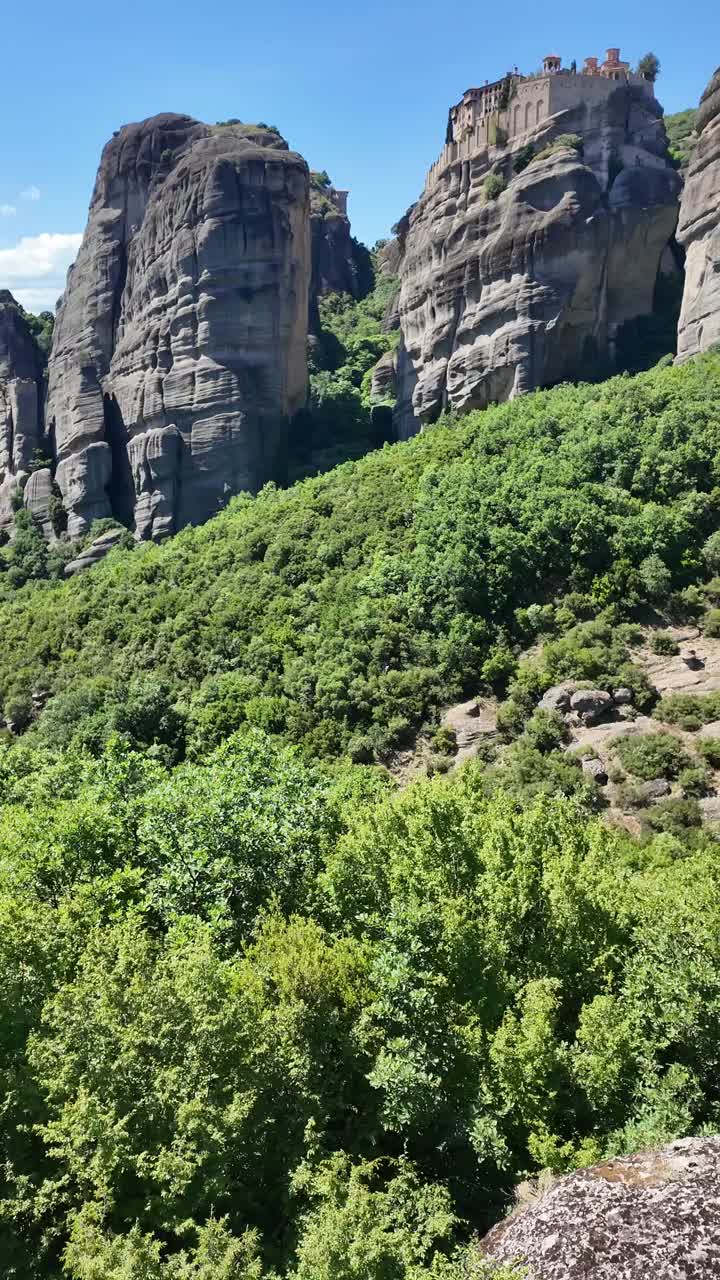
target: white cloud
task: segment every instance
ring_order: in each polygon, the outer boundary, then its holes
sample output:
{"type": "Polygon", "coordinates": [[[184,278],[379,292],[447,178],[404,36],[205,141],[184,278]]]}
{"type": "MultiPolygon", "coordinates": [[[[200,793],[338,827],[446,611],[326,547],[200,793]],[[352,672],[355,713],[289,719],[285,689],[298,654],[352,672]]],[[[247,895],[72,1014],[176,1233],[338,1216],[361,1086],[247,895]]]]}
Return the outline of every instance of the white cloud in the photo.
{"type": "Polygon", "coordinates": [[[15,215],[17,211],[15,206],[10,204],[2,204],[0,207],[0,216],[7,217],[15,215]]]}
{"type": "Polygon", "coordinates": [[[52,309],[64,289],[67,269],[75,259],[82,237],[81,233],[46,233],[30,237],[22,237],[15,247],[0,249],[0,289],[8,288],[24,308],[33,311],[52,309]]]}
{"type": "Polygon", "coordinates": [[[32,184],[20,192],[20,198],[24,200],[35,201],[39,200],[41,195],[40,189],[36,185],[32,184]]]}

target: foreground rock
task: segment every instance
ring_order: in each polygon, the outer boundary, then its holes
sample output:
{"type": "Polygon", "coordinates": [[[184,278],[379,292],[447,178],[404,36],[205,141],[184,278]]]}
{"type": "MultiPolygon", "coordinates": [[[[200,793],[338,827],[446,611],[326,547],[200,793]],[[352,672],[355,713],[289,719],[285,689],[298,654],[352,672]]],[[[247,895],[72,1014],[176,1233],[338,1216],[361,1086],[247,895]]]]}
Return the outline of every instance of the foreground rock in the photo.
{"type": "Polygon", "coordinates": [[[94,519],[112,516],[135,527],[139,538],[160,537],[213,514],[234,492],[257,489],[284,465],[288,418],[304,403],[310,252],[307,164],[274,131],[238,125],[211,127],[182,115],[162,115],[121,129],[103,149],[85,234],[57,320],[49,369],[48,425],[57,446],[57,472],[71,538],[84,534],[94,519]]]}
{"type": "Polygon", "coordinates": [[[707,1280],[720,1274],[720,1137],[678,1140],[659,1151],[613,1160],[557,1179],[543,1195],[491,1230],[480,1246],[483,1255],[498,1262],[522,1261],[528,1266],[527,1280],[707,1280]]]}
{"type": "Polygon", "coordinates": [[[497,114],[495,140],[481,144],[472,135],[448,146],[429,174],[424,194],[397,227],[402,252],[399,310],[402,339],[398,360],[397,434],[405,439],[448,407],[461,411],[484,407],[545,385],[614,367],[617,335],[624,322],[651,313],[661,261],[675,271],[668,249],[677,222],[680,180],[667,158],[662,112],[648,84],[604,82],[563,72],[511,85],[508,109],[497,114]],[[545,88],[562,91],[571,105],[548,115],[540,96],[529,117],[522,94],[542,94],[545,88]],[[563,135],[581,139],[580,146],[562,145],[563,135]]]}
{"type": "Polygon", "coordinates": [[[720,341],[720,67],[702,96],[695,129],[700,137],[688,170],[682,201],[678,238],[686,251],[686,274],[678,336],[678,360],[684,360],[720,341]]]}
{"type": "Polygon", "coordinates": [[[0,289],[0,528],[12,525],[15,506],[30,477],[35,454],[42,448],[42,408],[43,374],[41,353],[19,307],[11,293],[0,289]]]}

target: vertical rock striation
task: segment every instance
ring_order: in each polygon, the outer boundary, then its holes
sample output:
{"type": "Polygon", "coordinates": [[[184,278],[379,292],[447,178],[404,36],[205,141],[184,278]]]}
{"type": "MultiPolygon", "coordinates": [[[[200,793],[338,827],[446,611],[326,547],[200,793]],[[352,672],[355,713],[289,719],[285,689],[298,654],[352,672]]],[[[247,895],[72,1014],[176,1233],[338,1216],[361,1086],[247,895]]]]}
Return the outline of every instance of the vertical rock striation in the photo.
{"type": "Polygon", "coordinates": [[[695,127],[699,140],[691,158],[682,199],[678,238],[686,251],[686,274],[678,336],[678,360],[684,360],[720,341],[720,69],[718,67],[702,97],[695,127]]]}
{"type": "Polygon", "coordinates": [[[3,289],[0,293],[0,526],[5,527],[12,523],[15,502],[28,483],[34,456],[42,446],[43,429],[42,422],[43,368],[41,352],[13,295],[3,289]]]}
{"type": "Polygon", "coordinates": [[[653,96],[634,84],[619,84],[606,93],[557,112],[504,145],[493,145],[434,174],[422,197],[398,226],[401,249],[399,310],[402,342],[398,358],[397,435],[406,438],[448,406],[461,411],[488,405],[566,378],[577,378],[613,365],[617,330],[626,321],[651,312],[659,266],[676,226],[680,180],[667,158],[662,111],[653,96]],[[581,139],[581,146],[562,145],[563,134],[581,139]],[[491,172],[500,180],[489,193],[485,182],[491,172]]]}
{"type": "Polygon", "coordinates": [[[57,458],[56,476],[67,512],[70,537],[84,533],[94,518],[112,515],[135,528],[137,538],[158,538],[212,515],[234,492],[257,489],[284,464],[288,419],[304,401],[310,255],[307,165],[274,131],[237,125],[209,127],[183,115],[162,115],[121,129],[105,147],[92,198],[87,229],[58,314],[50,362],[47,419],[57,458]]]}

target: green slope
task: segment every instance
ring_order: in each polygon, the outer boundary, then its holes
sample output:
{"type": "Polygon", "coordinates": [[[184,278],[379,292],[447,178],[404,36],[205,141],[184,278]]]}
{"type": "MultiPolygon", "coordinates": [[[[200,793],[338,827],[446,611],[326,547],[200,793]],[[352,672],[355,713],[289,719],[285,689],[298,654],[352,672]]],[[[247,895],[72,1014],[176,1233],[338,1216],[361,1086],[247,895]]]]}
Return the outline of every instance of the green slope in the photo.
{"type": "Polygon", "coordinates": [[[532,605],[553,605],[540,619],[550,633],[615,602],[621,608],[690,586],[703,572],[699,548],[719,523],[720,356],[711,355],[680,368],[667,367],[593,386],[565,386],[434,428],[409,443],[386,448],[286,491],[266,490],[257,499],[241,498],[203,528],[187,530],[167,545],[117,552],[95,570],[65,584],[30,583],[17,592],[8,589],[0,608],[0,694],[6,713],[17,723],[30,715],[32,693],[63,691],[63,703],[44,712],[62,739],[77,721],[127,697],[128,684],[144,675],[156,681],[159,700],[175,704],[175,729],[162,731],[182,753],[186,733],[192,750],[203,750],[245,721],[281,734],[316,755],[338,755],[350,747],[356,759],[381,756],[439,706],[503,672],[508,644],[533,638],[532,605]]]}

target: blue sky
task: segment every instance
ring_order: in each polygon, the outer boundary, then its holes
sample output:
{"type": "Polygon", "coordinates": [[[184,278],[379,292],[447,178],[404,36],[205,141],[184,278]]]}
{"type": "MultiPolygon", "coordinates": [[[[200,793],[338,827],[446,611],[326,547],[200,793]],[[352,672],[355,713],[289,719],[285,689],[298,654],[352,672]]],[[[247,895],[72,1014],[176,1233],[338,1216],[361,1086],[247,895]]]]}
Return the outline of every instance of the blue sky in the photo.
{"type": "Polygon", "coordinates": [[[362,5],[323,0],[247,4],[240,0],[128,0],[121,5],[98,4],[98,0],[13,0],[4,9],[0,109],[5,131],[0,163],[0,282],[34,310],[53,305],[80,239],[101,147],[119,125],[165,110],[185,111],[208,123],[231,116],[276,124],[293,147],[303,153],[313,168],[326,168],[338,186],[351,188],[349,209],[355,234],[369,243],[384,235],[421,190],[425,171],[442,145],[448,105],[470,85],[496,78],[514,63],[523,71],[534,70],[547,52],[559,52],[567,63],[620,44],[621,56],[634,61],[650,48],[661,58],[662,74],[656,92],[668,113],[695,104],[720,58],[715,0],[694,0],[687,20],[666,2],[608,0],[599,6],[561,0],[551,6],[530,2],[449,4],[434,0],[366,0],[362,5]]]}

